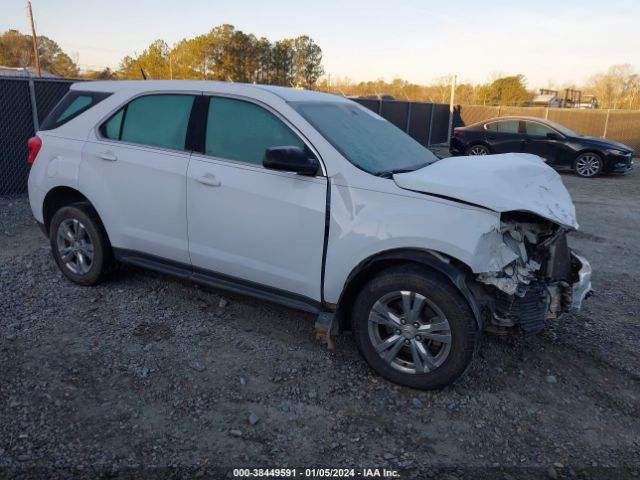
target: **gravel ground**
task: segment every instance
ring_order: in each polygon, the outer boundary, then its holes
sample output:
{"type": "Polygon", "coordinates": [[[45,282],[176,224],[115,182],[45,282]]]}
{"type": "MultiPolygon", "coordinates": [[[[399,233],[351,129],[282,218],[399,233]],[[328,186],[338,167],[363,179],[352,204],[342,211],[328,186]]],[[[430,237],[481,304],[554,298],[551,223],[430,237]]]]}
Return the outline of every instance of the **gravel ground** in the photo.
{"type": "Polygon", "coordinates": [[[640,476],[640,295],[638,288],[640,229],[640,173],[585,180],[567,174],[562,176],[575,199],[582,228],[569,242],[593,261],[595,293],[580,314],[564,317],[536,337],[485,337],[470,374],[454,386],[438,392],[420,392],[390,384],[373,374],[358,354],[351,336],[340,336],[331,352],[314,340],[312,315],[203,287],[135,268],[124,268],[105,284],[92,288],[77,287],[64,279],[52,260],[48,244],[33,221],[26,199],[0,199],[0,476],[59,478],[115,475],[135,477],[142,472],[159,476],[224,475],[217,467],[374,467],[398,470],[403,478],[624,478],[640,476]]]}

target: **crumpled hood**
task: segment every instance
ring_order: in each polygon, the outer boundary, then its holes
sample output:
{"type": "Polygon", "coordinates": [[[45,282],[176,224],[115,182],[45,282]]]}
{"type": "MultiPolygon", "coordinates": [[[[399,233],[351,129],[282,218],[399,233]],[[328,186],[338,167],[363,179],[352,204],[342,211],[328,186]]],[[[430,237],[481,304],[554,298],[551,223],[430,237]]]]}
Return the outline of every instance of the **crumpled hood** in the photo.
{"type": "Polygon", "coordinates": [[[399,188],[447,197],[482,206],[500,213],[510,211],[524,211],[533,213],[566,227],[578,228],[573,202],[558,173],[544,163],[538,156],[521,153],[509,153],[496,155],[449,157],[412,172],[396,174],[392,177],[399,188]]]}

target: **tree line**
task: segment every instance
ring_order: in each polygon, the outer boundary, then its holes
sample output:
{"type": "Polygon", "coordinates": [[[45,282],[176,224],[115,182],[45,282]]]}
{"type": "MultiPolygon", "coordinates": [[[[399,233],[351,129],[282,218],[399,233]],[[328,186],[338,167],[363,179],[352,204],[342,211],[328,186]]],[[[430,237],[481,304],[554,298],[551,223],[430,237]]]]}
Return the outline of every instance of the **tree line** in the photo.
{"type": "MultiPolygon", "coordinates": [[[[399,78],[389,82],[383,80],[360,82],[355,82],[347,78],[334,79],[329,83],[325,77],[319,84],[320,89],[349,96],[390,95],[399,100],[408,100],[435,103],[449,103],[452,77],[441,77],[429,85],[419,85],[399,78]]],[[[623,109],[640,109],[640,76],[630,64],[611,66],[607,72],[594,75],[583,85],[567,84],[562,85],[552,84],[547,87],[559,91],[559,97],[565,88],[581,90],[583,95],[595,95],[598,99],[600,108],[623,109]]],[[[501,76],[496,75],[486,83],[461,82],[456,85],[455,103],[465,105],[510,106],[527,106],[539,92],[537,90],[528,88],[526,76],[522,75],[501,76]]]]}
{"type": "MultiPolygon", "coordinates": [[[[16,30],[9,30],[0,35],[0,66],[19,68],[33,67],[35,62],[31,36],[23,34],[16,30]]],[[[57,76],[74,78],[79,76],[79,69],[76,63],[72,60],[70,56],[63,52],[56,42],[45,36],[37,36],[37,47],[41,68],[57,76]]]]}
{"type": "MultiPolygon", "coordinates": [[[[274,41],[235,29],[233,25],[225,24],[214,28],[206,34],[182,40],[172,47],[160,39],[153,42],[140,54],[124,57],[115,71],[108,68],[98,71],[80,72],[77,64],[52,40],[43,36],[36,37],[41,68],[59,77],[97,79],[199,79],[249,83],[258,83],[307,88],[314,88],[318,80],[324,73],[321,48],[307,35],[274,41]]],[[[34,60],[31,37],[14,30],[10,30],[0,35],[0,65],[12,67],[30,67],[34,65],[34,60]]]]}
{"type": "Polygon", "coordinates": [[[311,38],[305,35],[290,39],[285,39],[272,42],[263,37],[259,38],[252,34],[246,34],[228,23],[214,28],[209,33],[190,39],[184,39],[171,48],[162,40],[156,40],[138,56],[126,56],[121,62],[116,77],[131,79],[142,78],[143,72],[148,78],[161,79],[201,79],[248,83],[259,83],[308,88],[313,88],[324,72],[322,65],[322,50],[311,38]]]}
{"type": "MultiPolygon", "coordinates": [[[[41,68],[59,77],[94,79],[142,79],[143,75],[151,79],[200,79],[280,85],[316,89],[351,96],[389,94],[400,100],[406,100],[445,103],[449,102],[451,77],[442,77],[427,85],[415,84],[402,79],[354,82],[347,78],[323,77],[322,50],[308,35],[274,41],[243,32],[228,23],[214,28],[206,34],[183,40],[172,46],[161,40],[154,41],[140,54],[125,56],[115,70],[108,68],[95,71],[81,71],[76,62],[51,39],[45,36],[36,37],[41,68]]],[[[547,86],[556,90],[567,88],[580,89],[584,95],[596,95],[601,108],[624,109],[640,109],[640,76],[631,65],[614,65],[606,72],[594,75],[581,87],[572,84],[547,86]]],[[[490,81],[483,83],[461,82],[456,86],[456,104],[520,106],[528,104],[538,92],[527,87],[525,75],[494,76],[490,81]]],[[[13,29],[0,34],[0,66],[29,67],[34,65],[31,37],[13,29]]]]}

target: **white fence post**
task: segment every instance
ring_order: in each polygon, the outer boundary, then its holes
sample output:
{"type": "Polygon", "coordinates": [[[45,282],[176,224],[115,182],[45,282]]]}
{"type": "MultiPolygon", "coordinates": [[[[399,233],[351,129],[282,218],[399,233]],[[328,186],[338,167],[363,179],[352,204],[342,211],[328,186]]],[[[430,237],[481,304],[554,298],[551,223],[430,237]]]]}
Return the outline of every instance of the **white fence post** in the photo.
{"type": "Polygon", "coordinates": [[[606,139],[608,129],[608,125],[610,116],[611,109],[609,108],[607,111],[606,119],[605,120],[604,131],[602,137],[604,139],[606,139]]]}

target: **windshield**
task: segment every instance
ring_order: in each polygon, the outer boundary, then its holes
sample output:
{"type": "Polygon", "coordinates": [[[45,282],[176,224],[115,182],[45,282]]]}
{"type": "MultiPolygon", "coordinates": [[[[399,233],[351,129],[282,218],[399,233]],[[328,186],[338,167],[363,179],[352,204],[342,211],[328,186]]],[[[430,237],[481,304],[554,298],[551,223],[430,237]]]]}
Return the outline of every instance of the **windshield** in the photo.
{"type": "Polygon", "coordinates": [[[561,133],[566,136],[575,137],[579,136],[578,134],[566,127],[558,123],[552,121],[546,120],[547,124],[561,133]]]}
{"type": "Polygon", "coordinates": [[[434,154],[395,126],[376,114],[356,103],[292,102],[291,105],[308,121],[349,161],[363,170],[373,174],[393,173],[395,171],[409,171],[423,167],[438,160],[434,154]]]}

